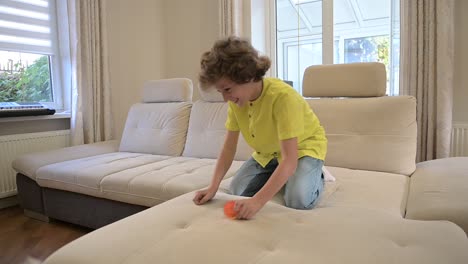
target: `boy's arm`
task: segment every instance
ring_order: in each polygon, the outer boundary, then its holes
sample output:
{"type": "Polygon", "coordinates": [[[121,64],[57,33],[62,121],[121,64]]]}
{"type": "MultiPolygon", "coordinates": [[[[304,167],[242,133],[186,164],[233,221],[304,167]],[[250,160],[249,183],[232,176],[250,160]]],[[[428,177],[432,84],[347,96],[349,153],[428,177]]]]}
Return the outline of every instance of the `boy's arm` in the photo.
{"type": "Polygon", "coordinates": [[[239,135],[239,131],[233,131],[227,130],[223,147],[217,161],[216,167],[212,179],[211,183],[209,187],[210,190],[214,190],[216,192],[222,180],[229,169],[231,165],[234,158],[236,152],[239,135]]]}
{"type": "Polygon", "coordinates": [[[235,152],[236,154],[237,143],[239,135],[239,131],[230,131],[228,130],[226,135],[224,144],[219,157],[218,158],[215,170],[212,179],[211,183],[208,188],[198,191],[193,198],[193,202],[198,205],[203,204],[212,199],[216,193],[220,184],[226,173],[230,167],[234,158],[235,152]]]}

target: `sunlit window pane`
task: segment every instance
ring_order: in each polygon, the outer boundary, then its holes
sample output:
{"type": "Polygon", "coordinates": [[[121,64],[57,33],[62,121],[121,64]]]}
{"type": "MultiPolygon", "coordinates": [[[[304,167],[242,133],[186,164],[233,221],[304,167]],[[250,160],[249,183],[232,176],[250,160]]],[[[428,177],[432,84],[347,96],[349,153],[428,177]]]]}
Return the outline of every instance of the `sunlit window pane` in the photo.
{"type": "Polygon", "coordinates": [[[302,89],[303,72],[308,66],[322,64],[322,1],[313,1],[297,0],[292,2],[289,0],[277,0],[277,68],[278,78],[292,82],[294,88],[300,93],[302,89]]]}
{"type": "Polygon", "coordinates": [[[53,96],[51,84],[50,67],[50,57],[45,55],[15,52],[4,51],[0,51],[0,102],[53,102],[53,96]]]}
{"type": "MultiPolygon", "coordinates": [[[[333,58],[333,63],[378,62],[385,63],[387,70],[387,94],[392,95],[398,94],[399,49],[399,0],[362,0],[358,1],[342,0],[331,0],[333,8],[333,21],[325,22],[333,25],[333,33],[329,28],[325,33],[333,35],[333,44],[329,38],[323,45],[333,45],[333,55],[331,49],[323,49],[322,44],[323,39],[322,14],[323,2],[314,0],[276,0],[277,8],[277,72],[279,78],[291,80],[297,90],[301,91],[302,77],[305,69],[309,66],[323,63],[322,57],[333,58]],[[323,54],[324,50],[328,54],[323,54]]],[[[332,20],[332,15],[327,19],[326,15],[324,19],[332,20]]]]}

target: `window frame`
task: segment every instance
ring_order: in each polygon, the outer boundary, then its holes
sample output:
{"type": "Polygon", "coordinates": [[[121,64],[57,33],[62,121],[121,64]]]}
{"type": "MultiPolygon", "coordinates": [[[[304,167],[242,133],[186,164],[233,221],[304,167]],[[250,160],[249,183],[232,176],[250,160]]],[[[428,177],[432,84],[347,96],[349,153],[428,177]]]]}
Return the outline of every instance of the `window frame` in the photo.
{"type": "Polygon", "coordinates": [[[61,56],[59,50],[58,25],[57,10],[56,0],[49,0],[49,5],[52,5],[50,14],[50,18],[52,22],[53,27],[51,29],[52,39],[52,43],[53,55],[49,55],[51,79],[53,95],[53,102],[49,102],[48,106],[57,110],[62,111],[64,110],[64,101],[63,97],[64,93],[63,89],[63,84],[61,76],[61,56]]]}
{"type": "MultiPolygon", "coordinates": [[[[395,35],[400,33],[399,26],[400,20],[399,16],[395,16],[396,12],[399,12],[399,5],[398,0],[390,0],[390,26],[381,25],[365,31],[366,32],[353,32],[342,34],[343,30],[334,31],[334,0],[322,0],[322,33],[308,36],[299,36],[300,41],[309,41],[312,39],[322,39],[322,64],[335,64],[335,41],[339,40],[339,54],[342,55],[337,63],[344,63],[344,43],[346,39],[350,39],[358,37],[366,37],[381,36],[384,28],[386,33],[390,38],[389,70],[388,88],[387,86],[388,95],[398,95],[398,88],[395,84],[399,83],[397,69],[399,69],[399,65],[395,65],[396,61],[394,45],[395,39],[395,35]],[[339,35],[338,39],[335,35],[339,35]]],[[[290,45],[299,45],[298,37],[290,37],[278,40],[276,35],[277,29],[277,19],[276,0],[268,0],[270,8],[269,12],[271,14],[270,22],[271,28],[265,30],[272,33],[270,37],[272,42],[278,46],[282,45],[283,61],[279,59],[277,46],[269,54],[270,58],[274,61],[275,68],[271,70],[273,76],[280,76],[279,72],[282,71],[282,77],[288,76],[284,71],[284,63],[287,63],[287,55],[284,55],[285,51],[285,42],[292,41],[290,45]]]]}

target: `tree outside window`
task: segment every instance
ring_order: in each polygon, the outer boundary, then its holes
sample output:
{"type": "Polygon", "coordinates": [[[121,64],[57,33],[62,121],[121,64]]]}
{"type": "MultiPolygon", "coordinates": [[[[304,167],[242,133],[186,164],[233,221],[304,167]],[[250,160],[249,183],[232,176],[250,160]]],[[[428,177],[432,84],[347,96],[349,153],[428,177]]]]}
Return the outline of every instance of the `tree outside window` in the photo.
{"type": "Polygon", "coordinates": [[[53,102],[53,95],[50,74],[50,67],[49,56],[45,55],[26,54],[22,53],[23,57],[29,58],[29,60],[22,60],[17,58],[20,56],[12,56],[6,57],[5,54],[10,52],[2,52],[2,57],[0,61],[0,102],[53,102]]]}

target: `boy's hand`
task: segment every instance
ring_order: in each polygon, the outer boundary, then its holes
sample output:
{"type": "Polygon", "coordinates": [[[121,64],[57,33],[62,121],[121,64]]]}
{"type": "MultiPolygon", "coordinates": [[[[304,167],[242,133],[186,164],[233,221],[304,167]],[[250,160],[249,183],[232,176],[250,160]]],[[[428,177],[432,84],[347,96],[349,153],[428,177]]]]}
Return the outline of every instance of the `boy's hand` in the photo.
{"type": "Polygon", "coordinates": [[[216,194],[216,190],[214,191],[210,189],[206,189],[196,192],[195,197],[194,195],[193,202],[197,205],[201,205],[207,202],[212,199],[215,195],[216,194]]]}
{"type": "Polygon", "coordinates": [[[247,220],[253,218],[256,213],[262,208],[264,204],[263,204],[254,198],[248,198],[250,199],[236,200],[235,203],[234,209],[237,213],[237,219],[243,219],[247,220]]]}

